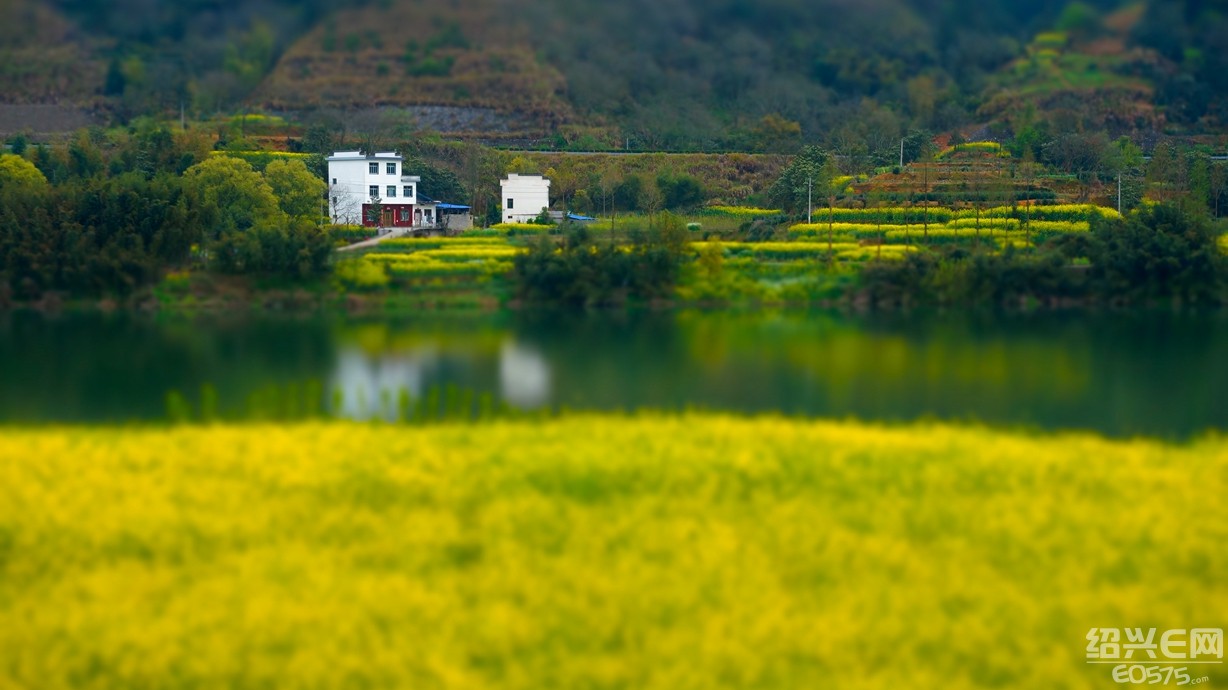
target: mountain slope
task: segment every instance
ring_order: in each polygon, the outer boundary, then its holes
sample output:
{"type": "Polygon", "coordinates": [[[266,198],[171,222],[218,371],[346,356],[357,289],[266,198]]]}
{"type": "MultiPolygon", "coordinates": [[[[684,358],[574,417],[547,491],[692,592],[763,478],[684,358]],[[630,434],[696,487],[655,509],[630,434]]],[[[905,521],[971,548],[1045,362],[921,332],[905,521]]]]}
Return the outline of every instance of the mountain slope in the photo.
{"type": "Polygon", "coordinates": [[[0,0],[0,103],[39,104],[64,102],[89,103],[99,96],[103,82],[103,68],[93,56],[91,41],[78,27],[59,12],[36,0],[0,0]]]}
{"type": "Polygon", "coordinates": [[[563,95],[566,81],[558,71],[537,59],[527,32],[521,27],[510,29],[499,26],[497,2],[468,2],[463,5],[400,2],[386,6],[376,5],[341,13],[321,23],[291,46],[252,97],[252,101],[273,109],[305,109],[322,106],[347,108],[392,105],[462,106],[499,109],[530,116],[542,127],[551,127],[570,118],[570,107],[563,95]]]}
{"type": "Polygon", "coordinates": [[[1050,119],[1056,129],[1220,131],[1228,124],[1228,10],[1209,0],[1142,0],[1121,12],[1122,0],[626,0],[193,0],[0,0],[0,102],[100,105],[124,118],[186,109],[200,116],[260,108],[279,111],[405,109],[430,128],[491,138],[552,139],[559,145],[645,149],[794,151],[804,141],[881,158],[907,129],[949,132],[997,121],[1016,126],[1020,115],[1050,119]],[[1059,45],[1034,38],[1055,26],[1067,37],[1059,45]]]}
{"type": "Polygon", "coordinates": [[[985,92],[979,114],[984,120],[1004,122],[1017,131],[1039,117],[1055,122],[1062,129],[1095,129],[1117,134],[1161,131],[1166,123],[1166,115],[1156,105],[1155,75],[1164,70],[1164,60],[1155,50],[1131,44],[1130,37],[1142,18],[1145,7],[1139,3],[1102,18],[1088,17],[1084,24],[1041,33],[1027,47],[1022,55],[996,74],[985,92]]]}
{"type": "Polygon", "coordinates": [[[957,124],[969,111],[967,100],[995,69],[1015,56],[1027,27],[1052,17],[1051,3],[1035,3],[1023,11],[1004,2],[905,0],[761,0],[711,0],[627,0],[615,4],[564,0],[475,0],[462,4],[430,0],[391,0],[339,12],[292,45],[253,97],[254,104],[275,108],[427,104],[478,107],[530,114],[545,133],[566,124],[613,142],[633,138],[646,147],[739,145],[760,136],[764,116],[780,117],[812,139],[846,119],[845,107],[871,99],[895,113],[895,120],[939,128],[957,124]]]}

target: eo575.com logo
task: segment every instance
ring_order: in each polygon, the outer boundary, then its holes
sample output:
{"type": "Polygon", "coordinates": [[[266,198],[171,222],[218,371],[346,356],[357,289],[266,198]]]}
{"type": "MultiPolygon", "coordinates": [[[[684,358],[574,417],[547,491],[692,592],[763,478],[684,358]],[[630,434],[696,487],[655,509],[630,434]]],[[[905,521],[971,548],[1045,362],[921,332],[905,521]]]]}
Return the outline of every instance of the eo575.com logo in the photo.
{"type": "Polygon", "coordinates": [[[1204,684],[1211,679],[1203,673],[1207,666],[1223,664],[1223,628],[1170,629],[1158,635],[1157,628],[1091,628],[1086,636],[1087,641],[1086,654],[1087,663],[1112,666],[1112,679],[1120,684],[1175,685],[1179,686],[1204,684]]]}

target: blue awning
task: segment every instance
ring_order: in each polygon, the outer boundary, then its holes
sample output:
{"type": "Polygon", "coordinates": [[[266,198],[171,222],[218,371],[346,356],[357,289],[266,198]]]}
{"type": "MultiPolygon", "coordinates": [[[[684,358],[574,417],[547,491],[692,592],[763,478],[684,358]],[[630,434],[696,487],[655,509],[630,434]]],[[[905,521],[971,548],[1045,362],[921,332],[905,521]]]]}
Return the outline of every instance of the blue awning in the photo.
{"type": "Polygon", "coordinates": [[[466,205],[462,205],[446,203],[437,203],[437,209],[443,211],[469,211],[471,207],[466,205]]]}
{"type": "Polygon", "coordinates": [[[567,214],[567,218],[572,221],[585,222],[589,222],[598,220],[595,217],[585,216],[572,213],[567,214]]]}

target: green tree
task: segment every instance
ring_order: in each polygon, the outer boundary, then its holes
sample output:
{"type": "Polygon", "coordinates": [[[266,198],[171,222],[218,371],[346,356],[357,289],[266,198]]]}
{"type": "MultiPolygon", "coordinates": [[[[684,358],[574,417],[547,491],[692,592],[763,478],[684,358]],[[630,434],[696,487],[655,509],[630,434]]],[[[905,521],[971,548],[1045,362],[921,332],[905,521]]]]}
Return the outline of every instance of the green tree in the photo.
{"type": "Polygon", "coordinates": [[[322,213],[322,205],[326,189],[324,181],[311,173],[300,160],[275,160],[266,167],[264,176],[276,197],[281,210],[291,219],[297,221],[305,220],[318,222],[322,213]]]}
{"type": "Polygon", "coordinates": [[[933,135],[929,130],[912,130],[903,139],[903,154],[905,164],[925,159],[932,154],[934,148],[933,135]]]}
{"type": "Polygon", "coordinates": [[[640,203],[641,191],[644,186],[642,177],[637,174],[630,174],[614,185],[612,195],[613,207],[626,212],[632,212],[640,209],[640,203]]]}
{"type": "Polygon", "coordinates": [[[825,151],[815,146],[807,146],[795,157],[768,191],[770,201],[790,213],[804,212],[816,197],[821,199],[825,190],[823,178],[823,172],[831,156],[825,151]]]}
{"type": "Polygon", "coordinates": [[[366,207],[366,216],[365,221],[377,227],[383,228],[384,215],[384,211],[381,197],[371,197],[366,207]]]}
{"type": "Polygon", "coordinates": [[[662,172],[657,178],[657,185],[662,194],[665,208],[675,210],[693,208],[702,204],[706,196],[702,186],[695,178],[689,175],[669,172],[662,172]]]}
{"type": "Polygon", "coordinates": [[[764,116],[754,128],[751,133],[754,148],[765,152],[782,153],[796,149],[797,145],[801,143],[802,137],[802,129],[800,123],[789,120],[774,112],[764,116]]]}
{"type": "Polygon", "coordinates": [[[1077,0],[1067,5],[1057,20],[1056,26],[1057,30],[1073,33],[1085,37],[1096,34],[1101,28],[1101,18],[1097,10],[1086,3],[1077,0]]]}
{"type": "Polygon", "coordinates": [[[41,171],[33,164],[20,156],[11,154],[2,154],[0,158],[0,189],[16,189],[25,190],[45,188],[47,184],[47,179],[41,171]]]}
{"type": "Polygon", "coordinates": [[[1220,218],[1225,205],[1225,197],[1228,197],[1228,163],[1218,162],[1212,165],[1210,173],[1210,190],[1213,213],[1214,218],[1220,218]]]}
{"type": "Polygon", "coordinates": [[[1195,213],[1171,203],[1140,208],[1121,221],[1099,224],[1093,231],[1089,257],[1092,263],[1091,278],[1099,283],[1101,294],[1118,298],[1145,300],[1173,298],[1193,303],[1222,302],[1224,296],[1224,281],[1228,274],[1228,260],[1219,249],[1214,228],[1202,212],[1195,213]]]}
{"type": "Polygon", "coordinates": [[[216,237],[231,231],[245,231],[257,225],[282,225],[285,217],[279,206],[277,198],[267,181],[244,160],[227,156],[214,156],[189,168],[184,174],[185,184],[198,201],[198,207],[206,224],[205,229],[216,237]]]}
{"type": "Polygon", "coordinates": [[[108,65],[103,92],[105,96],[122,96],[126,85],[126,80],[117,58],[112,58],[108,65]]]}
{"type": "Polygon", "coordinates": [[[68,146],[68,167],[71,174],[78,177],[91,177],[102,172],[105,166],[101,152],[91,139],[87,132],[83,130],[78,132],[68,146]]]}
{"type": "Polygon", "coordinates": [[[25,133],[18,133],[9,139],[9,147],[12,154],[19,156],[23,156],[29,145],[29,140],[25,133]]]}

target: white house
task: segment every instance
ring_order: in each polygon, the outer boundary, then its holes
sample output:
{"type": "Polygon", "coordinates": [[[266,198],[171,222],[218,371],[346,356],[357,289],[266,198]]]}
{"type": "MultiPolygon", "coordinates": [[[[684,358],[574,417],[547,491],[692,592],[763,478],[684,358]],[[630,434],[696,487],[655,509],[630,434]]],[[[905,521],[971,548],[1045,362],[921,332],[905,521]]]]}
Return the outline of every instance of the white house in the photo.
{"type": "Polygon", "coordinates": [[[522,175],[513,173],[501,182],[503,207],[502,223],[523,223],[530,222],[549,208],[549,189],[551,181],[539,175],[522,175]]]}
{"type": "Polygon", "coordinates": [[[328,157],[328,187],[330,216],[334,224],[360,224],[365,226],[386,228],[411,227],[422,224],[421,208],[415,216],[420,177],[404,174],[402,157],[393,151],[365,154],[359,151],[338,151],[328,157]],[[383,211],[377,218],[373,208],[377,203],[383,211]]]}

